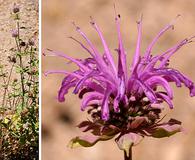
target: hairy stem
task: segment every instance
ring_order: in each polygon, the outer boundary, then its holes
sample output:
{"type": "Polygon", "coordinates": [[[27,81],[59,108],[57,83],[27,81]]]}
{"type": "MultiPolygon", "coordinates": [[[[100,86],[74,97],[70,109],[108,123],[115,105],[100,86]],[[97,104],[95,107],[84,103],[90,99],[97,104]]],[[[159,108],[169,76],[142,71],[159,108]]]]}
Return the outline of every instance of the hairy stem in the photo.
{"type": "Polygon", "coordinates": [[[132,160],[132,147],[130,147],[129,150],[129,154],[128,156],[125,150],[124,152],[124,160],[132,160]]]}

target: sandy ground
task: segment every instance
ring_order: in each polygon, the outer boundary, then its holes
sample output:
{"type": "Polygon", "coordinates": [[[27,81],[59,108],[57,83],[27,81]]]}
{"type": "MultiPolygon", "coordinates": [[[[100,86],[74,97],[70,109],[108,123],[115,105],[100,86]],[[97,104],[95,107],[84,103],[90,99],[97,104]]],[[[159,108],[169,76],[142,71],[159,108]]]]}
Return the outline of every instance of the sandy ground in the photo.
{"type": "MultiPolygon", "coordinates": [[[[1,64],[5,65],[4,69],[9,72],[10,68],[10,64],[8,62],[8,56],[14,55],[13,48],[15,48],[15,42],[13,38],[11,36],[11,30],[16,28],[16,23],[13,19],[13,16],[11,15],[13,6],[14,3],[18,4],[20,8],[20,16],[21,20],[20,21],[20,25],[21,27],[25,27],[27,29],[22,29],[20,30],[21,34],[21,38],[26,41],[34,35],[34,33],[38,33],[38,0],[0,0],[0,66],[1,64]]],[[[1,98],[2,96],[2,92],[4,91],[0,90],[0,96],[1,98]]],[[[0,84],[2,84],[2,78],[0,78],[0,84]]],[[[38,41],[38,40],[38,36],[36,40],[36,46],[38,41]]],[[[1,105],[1,99],[0,97],[0,103],[1,105]]],[[[14,74],[13,77],[15,76],[14,74]]]]}
{"type": "MultiPolygon", "coordinates": [[[[42,124],[43,130],[42,134],[43,138],[42,143],[42,159],[45,160],[109,160],[114,159],[118,160],[123,158],[123,153],[117,147],[114,141],[103,142],[98,143],[94,148],[82,148],[71,150],[66,147],[69,140],[80,133],[76,126],[80,120],[85,120],[88,116],[80,111],[78,98],[71,94],[66,97],[67,101],[64,103],[58,103],[56,98],[58,89],[63,76],[59,75],[42,77],[42,124]]],[[[85,52],[81,51],[80,47],[66,37],[71,35],[81,39],[76,33],[71,24],[72,20],[78,23],[91,40],[101,49],[101,43],[96,33],[91,27],[89,23],[89,16],[93,16],[101,27],[104,32],[106,39],[109,43],[111,49],[117,48],[116,32],[114,22],[113,0],[54,0],[43,0],[42,11],[42,47],[61,51],[74,57],[83,57],[87,55],[85,52]]],[[[128,52],[128,59],[131,60],[134,52],[137,33],[136,21],[142,12],[144,16],[143,21],[143,30],[142,49],[144,50],[148,44],[159,30],[165,25],[175,18],[179,14],[183,15],[176,23],[175,29],[166,33],[156,46],[154,52],[160,51],[170,47],[180,40],[195,34],[195,11],[194,13],[195,4],[195,0],[147,0],[149,1],[139,0],[135,1],[131,0],[125,0],[121,1],[115,1],[118,9],[122,17],[122,33],[126,48],[128,52]]],[[[184,134],[180,133],[170,138],[159,139],[145,138],[143,142],[134,148],[133,153],[136,160],[142,160],[146,159],[153,160],[195,160],[195,123],[195,98],[190,98],[187,89],[177,89],[174,87],[175,93],[175,97],[174,101],[175,109],[170,111],[168,108],[165,112],[169,117],[173,117],[182,121],[186,131],[184,134]]],[[[195,44],[191,44],[180,50],[172,59],[172,65],[183,72],[195,81],[195,53],[195,44]]],[[[60,69],[71,70],[72,65],[66,65],[63,59],[52,57],[43,57],[43,71],[51,69],[60,69]]]]}

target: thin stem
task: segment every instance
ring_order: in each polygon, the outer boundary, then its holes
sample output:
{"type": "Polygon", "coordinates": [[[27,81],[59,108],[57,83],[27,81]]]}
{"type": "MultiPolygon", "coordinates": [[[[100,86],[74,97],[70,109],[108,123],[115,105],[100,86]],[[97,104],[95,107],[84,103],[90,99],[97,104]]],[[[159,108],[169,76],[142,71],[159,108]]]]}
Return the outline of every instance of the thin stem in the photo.
{"type": "MultiPolygon", "coordinates": [[[[0,68],[1,74],[3,78],[2,78],[5,85],[6,83],[6,78],[4,77],[6,77],[4,72],[2,68],[0,68]]],[[[0,63],[0,65],[1,65],[1,64],[0,63]]]]}
{"type": "Polygon", "coordinates": [[[18,55],[19,57],[19,63],[20,67],[22,70],[22,72],[20,74],[21,81],[22,93],[22,98],[21,96],[22,100],[22,109],[24,106],[24,99],[25,93],[24,80],[23,65],[23,63],[21,53],[21,49],[19,43],[20,39],[19,30],[20,29],[19,22],[17,22],[18,35],[17,39],[18,37],[18,42],[16,38],[15,39],[18,51],[20,54],[18,55]]]}
{"type": "Polygon", "coordinates": [[[11,68],[8,78],[4,91],[3,98],[2,107],[3,109],[6,105],[5,106],[6,96],[8,89],[11,78],[12,73],[14,65],[14,62],[11,67],[11,68]]]}
{"type": "Polygon", "coordinates": [[[19,55],[20,65],[20,66],[22,70],[22,72],[20,74],[21,79],[22,91],[22,109],[24,106],[24,99],[25,93],[24,80],[23,68],[22,57],[23,56],[19,55]]]}
{"type": "MultiPolygon", "coordinates": [[[[5,73],[4,73],[2,68],[0,68],[1,73],[0,74],[1,74],[3,78],[2,78],[5,85],[7,83],[6,80],[5,76],[6,77],[5,73]]],[[[4,108],[4,103],[5,99],[4,101],[5,97],[6,93],[5,94],[6,90],[6,86],[4,86],[4,93],[3,97],[2,106],[0,107],[4,108]]]]}
{"type": "Polygon", "coordinates": [[[129,150],[129,154],[128,156],[125,150],[124,152],[124,160],[132,160],[132,147],[130,147],[129,150]]]}

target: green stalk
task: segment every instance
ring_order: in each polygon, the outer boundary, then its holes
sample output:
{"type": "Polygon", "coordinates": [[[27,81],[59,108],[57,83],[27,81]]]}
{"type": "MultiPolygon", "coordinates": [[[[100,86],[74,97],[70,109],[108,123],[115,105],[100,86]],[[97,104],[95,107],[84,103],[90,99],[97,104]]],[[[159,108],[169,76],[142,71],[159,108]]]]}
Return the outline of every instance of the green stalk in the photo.
{"type": "Polygon", "coordinates": [[[18,42],[17,39],[16,37],[15,39],[18,50],[18,52],[21,54],[18,55],[19,57],[19,63],[20,67],[22,70],[22,72],[20,72],[21,85],[22,89],[22,110],[24,106],[24,99],[25,93],[24,80],[23,67],[23,63],[21,53],[21,47],[20,49],[19,43],[18,43],[20,39],[19,36],[19,22],[17,22],[18,36],[18,42]]]}

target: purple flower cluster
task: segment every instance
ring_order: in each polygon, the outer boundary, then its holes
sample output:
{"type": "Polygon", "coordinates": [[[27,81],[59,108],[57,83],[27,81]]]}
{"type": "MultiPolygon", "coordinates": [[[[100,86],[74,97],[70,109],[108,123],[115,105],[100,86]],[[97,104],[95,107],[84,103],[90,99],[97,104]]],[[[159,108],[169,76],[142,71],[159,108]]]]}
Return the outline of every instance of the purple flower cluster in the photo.
{"type": "Polygon", "coordinates": [[[132,64],[130,68],[130,74],[128,74],[128,69],[126,59],[126,54],[121,37],[119,16],[114,20],[116,20],[119,48],[116,50],[118,54],[118,63],[116,66],[111,52],[97,24],[92,19],[91,24],[98,33],[104,48],[104,53],[102,55],[77,25],[76,29],[86,41],[90,47],[88,48],[77,40],[72,37],[71,38],[77,42],[90,54],[91,58],[81,59],[74,59],[62,53],[53,51],[49,53],[65,58],[76,64],[80,68],[71,73],[64,71],[49,71],[45,74],[54,73],[58,73],[58,72],[66,74],[66,76],[63,81],[58,96],[58,100],[62,103],[65,99],[64,97],[70,88],[74,87],[73,94],[78,94],[82,101],[81,109],[82,111],[92,104],[97,104],[101,106],[102,116],[103,121],[109,119],[110,110],[114,109],[115,112],[120,112],[119,103],[123,103],[125,108],[131,101],[135,101],[144,96],[148,98],[151,104],[160,104],[164,101],[168,103],[169,107],[173,108],[172,100],[173,98],[173,92],[168,82],[175,82],[176,86],[181,87],[183,83],[190,91],[190,96],[195,96],[195,87],[193,82],[177,70],[169,67],[169,58],[184,45],[191,42],[193,37],[180,41],[179,43],[158,55],[152,56],[152,48],[160,37],[169,29],[174,28],[171,23],[161,30],[159,34],[155,37],[146,50],[143,56],[140,55],[141,36],[142,26],[142,21],[138,22],[138,36],[136,48],[132,64]],[[158,91],[158,86],[164,87],[164,91],[158,91]]]}
{"type": "Polygon", "coordinates": [[[141,54],[142,19],[137,23],[138,27],[138,35],[135,53],[130,69],[127,65],[126,52],[124,47],[120,30],[120,15],[116,15],[115,19],[118,37],[118,43],[119,47],[115,50],[118,54],[118,61],[117,66],[114,60],[113,55],[108,46],[99,27],[91,17],[91,25],[97,32],[101,40],[104,50],[103,54],[100,53],[79,27],[74,24],[78,33],[83,37],[87,44],[86,45],[72,37],[69,37],[77,42],[83,49],[89,53],[90,57],[85,59],[78,59],[70,57],[60,52],[48,50],[48,55],[53,55],[62,57],[69,60],[77,65],[78,69],[72,72],[63,71],[49,71],[44,74],[61,73],[66,75],[62,82],[58,95],[58,100],[62,103],[65,99],[64,97],[70,88],[74,88],[73,93],[78,95],[82,100],[81,109],[83,111],[87,109],[92,118],[92,121],[84,121],[77,127],[82,128],[83,132],[90,131],[96,137],[90,138],[76,137],[71,144],[73,146],[77,143],[83,146],[91,146],[100,140],[105,140],[113,138],[116,134],[121,133],[115,140],[118,142],[119,148],[124,149],[122,144],[120,142],[127,137],[132,137],[129,139],[134,139],[132,143],[136,144],[135,135],[147,136],[151,136],[159,138],[172,135],[177,132],[181,131],[181,122],[173,119],[170,120],[166,123],[160,123],[161,120],[160,115],[162,108],[161,104],[165,101],[172,110],[173,106],[172,102],[173,96],[173,92],[170,85],[170,82],[174,82],[177,87],[186,86],[190,92],[190,96],[195,96],[195,87],[194,83],[179,71],[170,67],[169,64],[169,60],[173,54],[185,45],[192,42],[194,37],[184,39],[172,47],[161,53],[156,55],[152,55],[152,51],[153,47],[161,36],[167,31],[173,28],[173,24],[169,24],[162,29],[151,42],[142,57],[141,54]]]}

